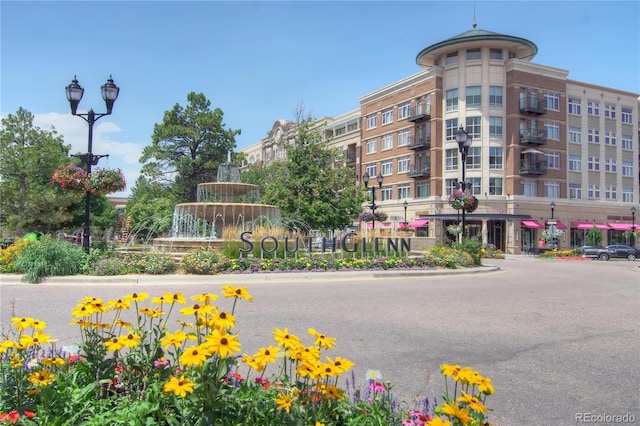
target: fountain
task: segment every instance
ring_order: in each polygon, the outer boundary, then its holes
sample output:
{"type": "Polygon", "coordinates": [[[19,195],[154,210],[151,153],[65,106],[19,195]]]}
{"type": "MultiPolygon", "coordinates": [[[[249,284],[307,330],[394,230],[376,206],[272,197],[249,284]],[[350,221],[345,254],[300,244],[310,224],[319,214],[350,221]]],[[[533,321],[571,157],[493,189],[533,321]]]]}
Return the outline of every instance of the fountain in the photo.
{"type": "Polygon", "coordinates": [[[227,162],[219,166],[217,174],[217,181],[198,184],[196,198],[197,202],[182,203],[175,206],[170,237],[154,239],[153,244],[158,249],[176,252],[185,252],[196,247],[222,247],[225,229],[231,229],[239,234],[234,238],[239,238],[240,233],[245,230],[251,230],[256,223],[265,224],[280,224],[280,209],[274,206],[256,203],[259,198],[258,186],[240,182],[239,167],[231,163],[229,152],[227,162]]]}

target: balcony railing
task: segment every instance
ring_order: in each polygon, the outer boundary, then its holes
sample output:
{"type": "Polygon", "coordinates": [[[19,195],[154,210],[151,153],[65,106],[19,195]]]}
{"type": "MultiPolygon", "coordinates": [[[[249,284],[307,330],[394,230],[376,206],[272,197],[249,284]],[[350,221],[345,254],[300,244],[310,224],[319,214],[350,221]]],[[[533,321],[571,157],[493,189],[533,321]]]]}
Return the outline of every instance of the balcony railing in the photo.
{"type": "Polygon", "coordinates": [[[409,114],[408,121],[413,122],[425,120],[430,120],[431,113],[429,108],[425,106],[415,107],[411,108],[409,114]]]}
{"type": "Polygon", "coordinates": [[[430,166],[409,166],[409,171],[407,176],[410,178],[420,178],[429,177],[430,175],[430,166]]]}
{"type": "Polygon", "coordinates": [[[431,137],[429,136],[425,136],[423,137],[409,137],[409,142],[407,146],[408,150],[415,150],[426,149],[430,148],[430,143],[431,137]]]}
{"type": "Polygon", "coordinates": [[[520,167],[520,175],[545,175],[547,171],[547,166],[546,161],[530,161],[526,159],[522,159],[520,167]]]}
{"type": "Polygon", "coordinates": [[[356,164],[356,156],[354,155],[347,155],[345,159],[345,162],[347,166],[351,166],[356,164]]]}
{"type": "Polygon", "coordinates": [[[546,131],[542,130],[544,131],[528,132],[529,131],[520,132],[520,143],[530,145],[543,145],[547,144],[546,131]]]}
{"type": "Polygon", "coordinates": [[[543,100],[541,100],[536,97],[526,97],[520,99],[520,113],[528,113],[541,115],[546,113],[547,111],[543,100]]]}

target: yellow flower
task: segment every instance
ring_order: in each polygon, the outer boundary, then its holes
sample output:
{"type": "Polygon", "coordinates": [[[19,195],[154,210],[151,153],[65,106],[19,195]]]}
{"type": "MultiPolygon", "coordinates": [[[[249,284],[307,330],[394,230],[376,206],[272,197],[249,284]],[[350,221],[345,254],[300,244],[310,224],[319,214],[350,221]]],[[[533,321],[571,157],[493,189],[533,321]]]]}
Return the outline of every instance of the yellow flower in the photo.
{"type": "Polygon", "coordinates": [[[183,398],[185,397],[187,393],[193,393],[194,389],[194,384],[190,381],[186,379],[181,375],[179,379],[174,376],[172,376],[169,380],[164,386],[164,392],[172,392],[177,395],[183,398]]]}
{"type": "Polygon", "coordinates": [[[114,337],[110,339],[105,341],[104,343],[108,351],[113,352],[115,352],[121,350],[124,346],[124,342],[118,337],[114,337]]]}
{"type": "Polygon", "coordinates": [[[43,330],[45,327],[46,329],[46,323],[41,321],[37,319],[32,319],[31,322],[31,327],[36,330],[43,330]]]}
{"type": "Polygon", "coordinates": [[[314,377],[324,378],[333,377],[340,375],[342,373],[332,364],[322,363],[317,366],[313,373],[314,377]]]}
{"type": "Polygon", "coordinates": [[[167,303],[171,302],[172,303],[185,304],[186,302],[187,301],[182,292],[178,292],[174,293],[165,292],[163,296],[163,297],[167,302],[167,303]]]}
{"type": "Polygon", "coordinates": [[[21,336],[19,341],[22,346],[26,348],[39,345],[45,343],[50,343],[50,335],[42,333],[41,331],[37,331],[33,336],[23,335],[21,336]]]}
{"type": "Polygon", "coordinates": [[[315,339],[315,343],[320,347],[324,347],[328,350],[332,350],[332,347],[335,346],[335,338],[329,338],[318,332],[312,328],[308,328],[308,333],[312,335],[315,339]]]}
{"type": "Polygon", "coordinates": [[[214,294],[204,293],[203,294],[192,296],[191,299],[198,302],[203,303],[206,305],[210,305],[212,301],[214,301],[218,299],[218,295],[214,294]]]}
{"type": "Polygon", "coordinates": [[[222,358],[226,358],[236,352],[240,352],[240,343],[237,335],[233,335],[227,334],[225,330],[220,330],[216,329],[209,335],[205,337],[206,341],[204,344],[214,352],[218,353],[222,358]]]}
{"type": "Polygon", "coordinates": [[[160,317],[165,314],[157,308],[143,307],[145,308],[140,309],[139,312],[151,318],[155,318],[160,317]]]}
{"type": "Polygon", "coordinates": [[[30,327],[33,319],[31,318],[25,317],[23,318],[19,317],[13,317],[11,320],[11,324],[15,326],[17,331],[23,331],[27,328],[30,327]]]}
{"type": "Polygon", "coordinates": [[[114,321],[114,324],[118,325],[123,328],[127,327],[131,327],[132,325],[132,323],[124,321],[119,318],[114,321]]]}
{"type": "Polygon", "coordinates": [[[48,367],[54,365],[58,367],[64,366],[67,362],[65,360],[59,357],[54,358],[46,357],[41,360],[42,364],[48,367]]]}
{"type": "Polygon", "coordinates": [[[29,381],[37,386],[44,386],[53,383],[56,377],[47,370],[42,370],[31,373],[28,377],[29,381]]]}
{"type": "Polygon", "coordinates": [[[242,362],[244,363],[250,368],[251,368],[257,371],[256,372],[260,373],[265,369],[266,365],[267,364],[257,362],[254,358],[246,354],[243,355],[242,362]]]}
{"type": "Polygon", "coordinates": [[[275,401],[277,405],[276,409],[283,409],[288,413],[290,413],[290,409],[292,404],[294,400],[293,396],[288,392],[286,393],[282,392],[278,392],[278,397],[275,401]]]}
{"type": "Polygon", "coordinates": [[[141,337],[133,331],[131,329],[128,334],[119,337],[119,339],[125,347],[133,348],[139,345],[141,341],[141,337]]]}
{"type": "Polygon", "coordinates": [[[461,391],[462,396],[457,398],[456,401],[462,402],[467,404],[472,410],[483,413],[487,412],[486,406],[480,402],[477,398],[463,391],[461,391]]]}
{"type": "Polygon", "coordinates": [[[443,364],[441,366],[441,373],[445,376],[452,376],[455,374],[457,378],[457,375],[460,370],[461,369],[459,365],[455,365],[443,364]]]}
{"type": "Polygon", "coordinates": [[[96,311],[94,311],[92,306],[83,304],[81,305],[77,305],[72,311],[72,316],[75,317],[85,318],[91,316],[96,311]]]}
{"type": "Polygon", "coordinates": [[[0,343],[0,354],[7,352],[8,349],[13,349],[17,347],[17,344],[14,342],[10,340],[5,340],[1,342],[0,343]]]}
{"type": "Polygon", "coordinates": [[[126,299],[119,299],[115,300],[112,300],[108,302],[109,309],[110,308],[116,310],[128,310],[130,307],[130,300],[126,299]]]}
{"type": "Polygon", "coordinates": [[[245,299],[251,302],[253,301],[253,297],[247,292],[247,287],[238,287],[230,285],[227,285],[222,288],[223,295],[227,298],[233,297],[245,299]]]}
{"type": "Polygon", "coordinates": [[[347,359],[339,357],[336,357],[335,361],[328,357],[326,357],[328,363],[333,365],[340,373],[343,373],[347,371],[352,368],[355,364],[347,359]]]}
{"type": "Polygon", "coordinates": [[[217,312],[219,313],[213,314],[209,322],[209,326],[212,328],[223,328],[227,330],[231,329],[235,325],[236,319],[234,316],[229,313],[223,312],[217,312]]]}
{"type": "Polygon", "coordinates": [[[194,304],[193,306],[184,308],[180,310],[180,313],[186,316],[193,315],[204,315],[209,313],[213,311],[213,307],[209,305],[204,305],[194,304]]]}
{"type": "Polygon", "coordinates": [[[167,332],[164,337],[160,339],[162,345],[165,350],[172,345],[179,348],[187,337],[187,334],[184,332],[179,330],[174,333],[167,332]]]}
{"type": "Polygon", "coordinates": [[[204,345],[197,346],[192,346],[185,349],[179,360],[182,365],[187,366],[201,366],[206,360],[210,353],[204,345]]]}
{"type": "Polygon", "coordinates": [[[279,348],[269,345],[269,347],[263,347],[259,349],[257,353],[253,356],[258,363],[265,364],[269,363],[275,364],[275,361],[278,357],[279,353],[279,348]]]}
{"type": "Polygon", "coordinates": [[[479,380],[478,385],[478,390],[486,395],[490,395],[494,393],[494,388],[491,382],[491,379],[487,377],[483,377],[479,380]]]}
{"type": "Polygon", "coordinates": [[[442,408],[442,412],[446,414],[451,417],[454,417],[458,419],[462,425],[468,425],[472,420],[469,411],[463,408],[460,408],[455,402],[450,404],[445,404],[442,408]]]}
{"type": "Polygon", "coordinates": [[[285,349],[292,349],[301,344],[300,339],[294,335],[290,335],[287,326],[282,330],[276,328],[272,334],[274,335],[274,340],[285,349]]]}
{"type": "Polygon", "coordinates": [[[16,354],[12,354],[10,358],[10,366],[13,368],[17,368],[22,366],[22,359],[16,354]]]}
{"type": "Polygon", "coordinates": [[[326,385],[328,386],[324,386],[322,392],[327,398],[332,399],[338,400],[342,399],[344,395],[344,391],[340,390],[337,386],[330,385],[326,385]]]}
{"type": "Polygon", "coordinates": [[[451,422],[447,420],[446,421],[439,417],[436,417],[426,423],[426,426],[451,426],[451,422]]]}
{"type": "Polygon", "coordinates": [[[125,299],[130,301],[133,302],[140,302],[145,300],[149,297],[148,293],[135,293],[128,295],[125,296],[125,299]]]}

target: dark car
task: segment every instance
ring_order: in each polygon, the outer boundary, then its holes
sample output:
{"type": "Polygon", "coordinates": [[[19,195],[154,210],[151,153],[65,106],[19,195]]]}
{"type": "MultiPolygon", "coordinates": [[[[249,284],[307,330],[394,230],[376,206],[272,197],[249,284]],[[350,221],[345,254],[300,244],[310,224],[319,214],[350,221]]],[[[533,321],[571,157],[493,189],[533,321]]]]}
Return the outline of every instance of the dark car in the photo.
{"type": "Polygon", "coordinates": [[[599,259],[603,261],[607,261],[611,258],[625,258],[631,261],[633,261],[640,257],[640,250],[630,246],[626,245],[614,244],[616,245],[609,245],[605,247],[599,246],[582,246],[583,253],[583,257],[590,258],[599,259]]]}

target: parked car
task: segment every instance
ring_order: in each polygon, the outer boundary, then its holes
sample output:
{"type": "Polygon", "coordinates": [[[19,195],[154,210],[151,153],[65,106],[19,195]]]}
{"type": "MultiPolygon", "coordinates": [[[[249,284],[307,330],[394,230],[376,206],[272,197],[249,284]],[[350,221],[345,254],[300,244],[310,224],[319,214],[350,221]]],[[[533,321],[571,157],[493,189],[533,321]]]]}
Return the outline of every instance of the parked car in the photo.
{"type": "Polygon", "coordinates": [[[625,258],[631,261],[633,261],[640,257],[640,250],[630,246],[626,245],[614,244],[616,245],[609,245],[605,247],[599,246],[582,246],[583,253],[583,257],[588,258],[599,259],[603,261],[607,261],[611,258],[625,258]]]}

